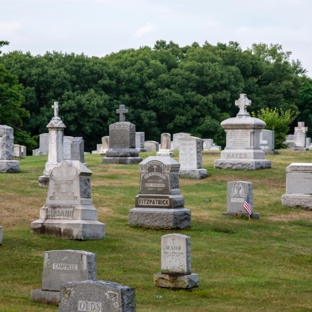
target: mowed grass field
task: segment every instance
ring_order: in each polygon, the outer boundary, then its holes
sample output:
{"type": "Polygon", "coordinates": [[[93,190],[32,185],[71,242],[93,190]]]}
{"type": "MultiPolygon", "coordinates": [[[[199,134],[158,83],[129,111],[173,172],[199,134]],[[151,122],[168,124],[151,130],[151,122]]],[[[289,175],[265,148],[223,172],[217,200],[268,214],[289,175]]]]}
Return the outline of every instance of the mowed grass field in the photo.
{"type": "MultiPolygon", "coordinates": [[[[38,177],[42,174],[47,156],[29,156],[20,161],[21,172],[17,174],[0,174],[0,224],[3,228],[3,243],[0,247],[0,311],[36,312],[45,311],[59,311],[56,306],[31,302],[30,297],[31,290],[41,288],[42,271],[44,250],[72,249],[89,251],[96,253],[97,275],[98,280],[107,280],[135,287],[137,312],[266,311],[312,311],[312,212],[281,206],[281,196],[285,193],[286,167],[293,162],[311,162],[312,152],[297,152],[282,149],[279,154],[266,156],[272,161],[272,169],[253,171],[215,170],[212,162],[220,157],[219,153],[203,153],[203,167],[208,170],[209,176],[202,180],[180,179],[180,188],[185,200],[185,207],[191,210],[192,224],[188,230],[156,230],[131,227],[128,223],[128,211],[134,207],[134,199],[139,190],[140,173],[138,164],[128,165],[102,164],[100,155],[86,155],[85,160],[93,174],[91,178],[93,203],[98,211],[98,220],[106,224],[106,236],[103,240],[91,241],[73,241],[30,233],[30,223],[39,218],[39,209],[46,203],[47,189],[38,185],[38,177]],[[191,237],[192,260],[192,271],[199,275],[200,287],[192,290],[176,290],[156,288],[153,284],[153,274],[160,271],[161,236],[172,232],[181,233],[191,237]],[[222,216],[221,212],[226,212],[226,183],[238,180],[253,182],[254,211],[260,213],[260,220],[222,216]]],[[[155,154],[151,153],[140,153],[141,157],[145,158],[155,154]]],[[[178,159],[177,151],[173,158],[178,159]]]]}

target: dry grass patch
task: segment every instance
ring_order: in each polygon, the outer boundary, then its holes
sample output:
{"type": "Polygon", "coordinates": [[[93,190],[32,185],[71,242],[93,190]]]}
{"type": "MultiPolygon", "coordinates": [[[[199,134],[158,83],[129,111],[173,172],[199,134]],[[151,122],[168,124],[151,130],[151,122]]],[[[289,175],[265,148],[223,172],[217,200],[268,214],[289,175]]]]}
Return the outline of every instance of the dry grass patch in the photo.
{"type": "Polygon", "coordinates": [[[271,216],[266,218],[267,220],[276,221],[286,222],[290,221],[301,220],[312,220],[312,212],[310,211],[303,211],[300,209],[297,210],[292,212],[288,214],[276,215],[271,216]]]}

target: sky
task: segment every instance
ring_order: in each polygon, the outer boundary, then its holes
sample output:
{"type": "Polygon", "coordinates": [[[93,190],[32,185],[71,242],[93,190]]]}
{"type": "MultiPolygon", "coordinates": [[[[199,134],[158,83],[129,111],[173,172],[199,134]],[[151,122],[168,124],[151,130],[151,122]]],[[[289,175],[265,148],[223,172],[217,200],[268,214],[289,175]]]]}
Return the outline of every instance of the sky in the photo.
{"type": "Polygon", "coordinates": [[[284,51],[292,52],[290,59],[300,60],[302,65],[308,72],[308,76],[312,77],[312,0],[0,0],[0,40],[10,41],[10,45],[1,49],[4,54],[16,50],[36,55],[54,51],[66,53],[84,54],[88,56],[103,56],[125,49],[137,49],[143,46],[153,47],[158,40],[172,41],[180,46],[190,45],[195,42],[202,46],[206,41],[212,45],[234,41],[238,42],[243,50],[251,47],[253,43],[280,44],[284,51]]]}

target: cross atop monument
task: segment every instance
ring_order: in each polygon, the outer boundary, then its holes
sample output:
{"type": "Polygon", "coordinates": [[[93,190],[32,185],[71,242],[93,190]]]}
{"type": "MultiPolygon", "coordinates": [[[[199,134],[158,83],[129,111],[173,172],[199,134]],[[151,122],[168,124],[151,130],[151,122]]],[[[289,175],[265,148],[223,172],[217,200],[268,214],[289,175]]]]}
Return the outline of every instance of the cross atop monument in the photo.
{"type": "Polygon", "coordinates": [[[58,115],[59,109],[58,102],[54,102],[54,105],[52,105],[52,108],[54,108],[54,117],[60,117],[58,115]]]}
{"type": "Polygon", "coordinates": [[[121,104],[120,106],[119,104],[119,109],[116,110],[116,113],[119,114],[119,120],[120,122],[124,122],[125,120],[125,114],[128,113],[128,109],[125,109],[125,105],[121,104]]]}
{"type": "Polygon", "coordinates": [[[239,111],[237,115],[238,116],[249,116],[249,114],[246,109],[246,107],[251,105],[251,100],[248,99],[246,94],[240,94],[240,98],[239,99],[235,101],[235,106],[238,106],[240,110],[239,111]]]}

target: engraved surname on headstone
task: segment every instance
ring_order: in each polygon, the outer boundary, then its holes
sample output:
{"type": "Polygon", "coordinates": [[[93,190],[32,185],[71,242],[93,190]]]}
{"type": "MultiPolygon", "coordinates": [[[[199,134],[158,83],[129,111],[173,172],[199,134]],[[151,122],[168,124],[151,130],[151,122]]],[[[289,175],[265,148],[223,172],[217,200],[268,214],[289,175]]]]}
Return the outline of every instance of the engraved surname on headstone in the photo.
{"type": "Polygon", "coordinates": [[[102,312],[102,303],[100,302],[89,301],[79,300],[78,303],[78,311],[85,312],[102,312]]]}
{"type": "Polygon", "coordinates": [[[165,174],[165,166],[162,162],[154,160],[146,164],[144,169],[145,173],[142,175],[141,180],[141,192],[145,193],[158,194],[165,194],[169,192],[169,186],[168,175],[165,174]]]}
{"type": "Polygon", "coordinates": [[[190,237],[180,234],[170,234],[162,236],[161,268],[161,273],[172,273],[189,274],[191,273],[190,252],[190,237]]]}
{"type": "Polygon", "coordinates": [[[77,264],[61,263],[53,263],[52,268],[52,269],[57,270],[78,270],[78,266],[77,264]]]}
{"type": "Polygon", "coordinates": [[[164,199],[146,198],[141,198],[138,200],[138,204],[141,206],[169,206],[170,202],[169,199],[164,199]]]}
{"type": "Polygon", "coordinates": [[[248,130],[239,130],[231,131],[233,130],[228,130],[227,133],[227,139],[228,147],[235,148],[241,148],[250,147],[250,140],[249,133],[246,131],[248,130]]]}
{"type": "Polygon", "coordinates": [[[47,209],[46,215],[46,219],[73,219],[75,209],[73,208],[56,208],[58,207],[52,208],[51,207],[47,209]]]}

